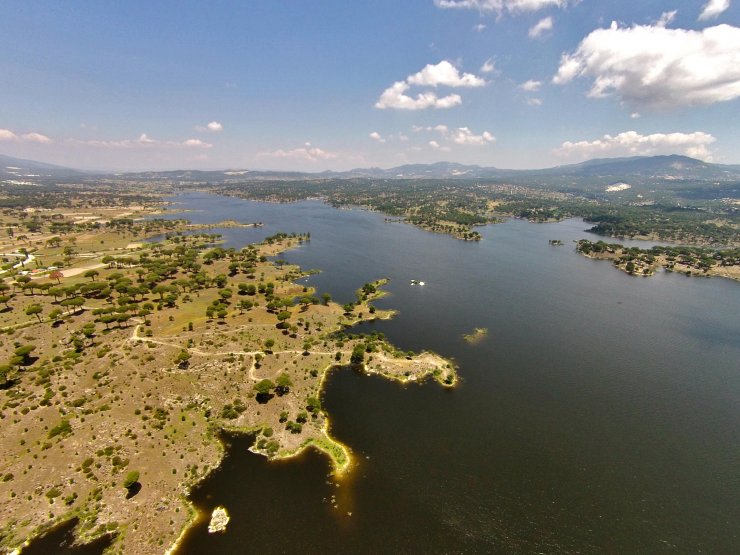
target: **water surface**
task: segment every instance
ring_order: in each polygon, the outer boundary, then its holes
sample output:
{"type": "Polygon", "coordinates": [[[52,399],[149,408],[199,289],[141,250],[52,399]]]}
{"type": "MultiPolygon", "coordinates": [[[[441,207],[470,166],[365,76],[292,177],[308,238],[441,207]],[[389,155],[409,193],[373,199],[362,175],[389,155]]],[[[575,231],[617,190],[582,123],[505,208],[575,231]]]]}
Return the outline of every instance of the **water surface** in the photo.
{"type": "Polygon", "coordinates": [[[452,392],[433,384],[403,386],[348,371],[336,372],[327,383],[324,402],[332,420],[332,434],[351,447],[359,464],[345,481],[328,480],[329,463],[316,453],[276,464],[247,453],[248,439],[230,439],[227,462],[192,495],[203,512],[224,504],[233,516],[225,535],[208,535],[205,521],[191,531],[180,553],[386,552],[737,553],[740,548],[740,284],[726,280],[692,278],[663,272],[651,278],[631,277],[606,263],[578,256],[571,241],[597,237],[584,231],[589,225],[575,219],[555,224],[532,224],[516,220],[479,229],[484,240],[471,244],[397,223],[385,223],[382,215],[360,210],[335,210],[317,201],[271,205],[195,193],[176,197],[181,207],[202,210],[186,214],[194,222],[263,221],[264,229],[221,229],[229,246],[239,247],[279,231],[312,233],[310,243],[281,255],[287,261],[323,271],[305,280],[342,303],[353,299],[354,291],[367,281],[389,276],[389,295],[375,304],[401,311],[395,320],[360,326],[361,331],[380,330],[402,349],[431,349],[459,363],[462,384],[452,392]],[[489,328],[488,336],[474,346],[461,337],[476,327],[489,328]],[[566,246],[550,247],[548,239],[561,239],[566,246]],[[411,278],[426,281],[425,287],[410,286],[411,278]]]}

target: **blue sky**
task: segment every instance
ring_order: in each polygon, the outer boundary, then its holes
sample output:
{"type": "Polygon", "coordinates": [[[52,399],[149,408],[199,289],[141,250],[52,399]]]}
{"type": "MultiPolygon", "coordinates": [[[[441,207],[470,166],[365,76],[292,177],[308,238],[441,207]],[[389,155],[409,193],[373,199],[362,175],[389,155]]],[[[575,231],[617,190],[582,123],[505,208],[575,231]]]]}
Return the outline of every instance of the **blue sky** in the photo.
{"type": "Polygon", "coordinates": [[[740,0],[610,2],[602,0],[439,0],[176,2],[53,2],[8,0],[0,4],[0,153],[89,169],[261,168],[317,171],[447,160],[508,168],[544,167],[598,157],[679,153],[724,163],[740,163],[740,0]]]}

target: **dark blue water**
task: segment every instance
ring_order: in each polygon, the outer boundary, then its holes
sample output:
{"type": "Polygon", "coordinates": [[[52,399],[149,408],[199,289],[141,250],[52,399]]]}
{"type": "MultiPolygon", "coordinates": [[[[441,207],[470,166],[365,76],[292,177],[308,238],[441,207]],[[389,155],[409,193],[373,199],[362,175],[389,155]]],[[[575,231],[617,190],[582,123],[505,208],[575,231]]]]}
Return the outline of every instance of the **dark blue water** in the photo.
{"type": "Polygon", "coordinates": [[[471,244],[396,223],[384,223],[383,216],[360,210],[335,210],[316,201],[291,204],[256,203],[196,193],[177,197],[193,222],[263,221],[264,229],[220,229],[229,245],[239,247],[277,232],[311,232],[311,242],[281,256],[290,262],[323,271],[306,280],[343,303],[353,298],[355,290],[367,281],[388,276],[390,294],[376,305],[401,311],[395,320],[361,326],[361,330],[381,330],[401,349],[433,350],[458,362],[463,383],[451,392],[433,384],[402,386],[348,371],[338,372],[329,380],[324,396],[334,435],[352,448],[359,465],[344,482],[327,481],[328,463],[317,454],[274,465],[246,452],[248,439],[231,439],[226,463],[194,493],[193,499],[204,512],[225,504],[233,518],[225,535],[207,535],[204,522],[191,531],[181,553],[381,552],[737,553],[740,543],[740,284],[726,280],[692,278],[663,272],[652,278],[631,277],[605,262],[589,260],[575,253],[572,240],[595,237],[583,231],[588,225],[576,219],[556,224],[531,224],[516,220],[480,229],[484,240],[471,244]],[[490,331],[480,344],[470,345],[461,336],[479,326],[490,331]],[[409,279],[425,280],[425,287],[410,286],[409,279]],[[566,246],[551,247],[548,239],[561,239],[566,246]],[[339,510],[326,501],[335,494],[339,510]]]}

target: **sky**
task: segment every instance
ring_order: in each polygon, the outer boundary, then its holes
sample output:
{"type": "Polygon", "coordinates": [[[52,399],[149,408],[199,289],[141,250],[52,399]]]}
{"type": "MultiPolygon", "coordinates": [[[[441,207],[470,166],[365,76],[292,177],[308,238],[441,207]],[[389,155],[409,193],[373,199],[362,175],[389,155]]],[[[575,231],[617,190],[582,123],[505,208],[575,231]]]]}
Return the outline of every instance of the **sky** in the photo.
{"type": "Polygon", "coordinates": [[[264,169],[318,171],[445,161],[513,169],[547,167],[606,157],[680,153],[716,163],[740,163],[740,0],[403,0],[255,0],[206,2],[174,1],[67,1],[4,0],[0,5],[0,153],[82,169],[117,171],[177,169],[264,169]]]}

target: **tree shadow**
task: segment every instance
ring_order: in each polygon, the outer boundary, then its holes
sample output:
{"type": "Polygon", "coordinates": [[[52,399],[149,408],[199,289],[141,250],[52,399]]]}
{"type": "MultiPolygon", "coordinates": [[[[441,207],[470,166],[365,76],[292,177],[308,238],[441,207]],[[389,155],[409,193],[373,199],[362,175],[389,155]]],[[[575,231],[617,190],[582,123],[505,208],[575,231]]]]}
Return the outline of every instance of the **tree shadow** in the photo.
{"type": "Polygon", "coordinates": [[[271,400],[274,396],[273,394],[267,393],[258,393],[255,398],[259,404],[265,404],[271,400]]]}
{"type": "Polygon", "coordinates": [[[142,487],[141,483],[137,481],[127,488],[127,490],[126,499],[130,499],[136,495],[141,491],[142,487]]]}

